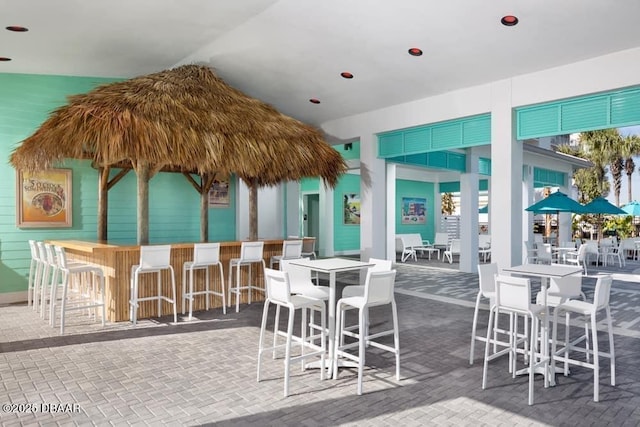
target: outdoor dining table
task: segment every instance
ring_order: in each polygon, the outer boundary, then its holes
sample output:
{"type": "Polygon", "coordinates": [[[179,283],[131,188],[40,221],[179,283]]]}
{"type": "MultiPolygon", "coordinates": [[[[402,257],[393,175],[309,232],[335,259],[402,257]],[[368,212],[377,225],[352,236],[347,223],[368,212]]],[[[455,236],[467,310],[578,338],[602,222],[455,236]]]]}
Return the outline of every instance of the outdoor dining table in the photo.
{"type": "MultiPolygon", "coordinates": [[[[551,278],[561,278],[583,272],[582,267],[567,266],[554,264],[550,265],[536,264],[525,264],[512,267],[503,268],[501,271],[515,275],[541,278],[542,304],[545,308],[545,315],[541,330],[541,341],[545,345],[541,345],[543,357],[551,359],[549,353],[549,332],[548,321],[549,317],[547,301],[547,291],[551,278]]],[[[549,375],[551,372],[538,372],[549,376],[549,383],[555,387],[555,378],[549,375]]],[[[519,375],[528,373],[528,369],[524,369],[515,373],[519,375]]]]}
{"type": "Polygon", "coordinates": [[[331,369],[335,347],[336,308],[336,273],[357,270],[372,267],[373,263],[340,258],[326,258],[324,259],[299,259],[291,260],[290,264],[308,268],[313,271],[329,274],[329,300],[328,305],[329,311],[328,322],[329,334],[328,339],[329,375],[334,371],[331,369]]]}

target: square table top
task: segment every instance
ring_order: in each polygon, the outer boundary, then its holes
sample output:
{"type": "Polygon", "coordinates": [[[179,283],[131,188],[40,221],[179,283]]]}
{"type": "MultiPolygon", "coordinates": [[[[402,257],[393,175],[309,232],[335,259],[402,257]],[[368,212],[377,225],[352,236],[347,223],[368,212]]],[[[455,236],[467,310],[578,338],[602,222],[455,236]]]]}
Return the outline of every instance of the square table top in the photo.
{"type": "Polygon", "coordinates": [[[541,277],[548,277],[559,278],[582,272],[583,268],[579,266],[572,266],[552,264],[553,265],[537,264],[526,264],[517,266],[505,268],[501,269],[505,272],[541,277]]]}
{"type": "Polygon", "coordinates": [[[341,258],[326,258],[322,259],[301,259],[289,260],[290,264],[307,267],[313,270],[326,273],[352,270],[360,268],[367,268],[373,266],[373,263],[359,261],[341,258]]]}

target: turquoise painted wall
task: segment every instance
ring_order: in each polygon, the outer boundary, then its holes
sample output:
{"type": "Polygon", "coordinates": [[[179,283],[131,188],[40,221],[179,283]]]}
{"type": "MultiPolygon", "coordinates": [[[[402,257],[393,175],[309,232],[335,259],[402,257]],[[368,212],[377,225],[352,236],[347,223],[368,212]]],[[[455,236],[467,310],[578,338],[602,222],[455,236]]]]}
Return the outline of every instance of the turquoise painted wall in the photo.
{"type": "Polygon", "coordinates": [[[360,225],[345,225],[343,215],[343,199],[345,194],[361,194],[360,189],[360,175],[346,174],[340,178],[339,182],[334,191],[334,251],[360,251],[360,225]]]}
{"type": "Polygon", "coordinates": [[[403,180],[396,180],[396,199],[395,203],[396,207],[396,234],[415,233],[420,233],[423,239],[433,241],[435,233],[435,226],[436,216],[434,212],[435,206],[433,197],[434,191],[434,184],[426,182],[403,180]],[[401,212],[402,198],[422,198],[426,199],[426,220],[425,224],[401,224],[402,217],[401,212]]]}
{"type": "MultiPolygon", "coordinates": [[[[0,265],[0,293],[25,290],[30,257],[27,240],[32,239],[77,239],[92,240],[96,239],[97,217],[97,171],[91,168],[88,161],[69,160],[59,166],[73,169],[73,227],[61,229],[20,229],[16,227],[15,206],[16,188],[15,171],[8,162],[9,155],[20,142],[34,132],[53,110],[66,102],[67,96],[86,92],[98,85],[116,80],[102,78],[12,74],[0,74],[0,178],[0,265]]],[[[149,230],[151,242],[179,242],[199,240],[199,195],[181,174],[158,173],[150,182],[150,221],[149,230]]],[[[132,171],[109,191],[109,227],[108,238],[116,242],[134,242],[136,234],[136,174],[132,171]]],[[[209,210],[209,237],[211,241],[235,240],[235,185],[232,181],[230,208],[209,210]]]]}

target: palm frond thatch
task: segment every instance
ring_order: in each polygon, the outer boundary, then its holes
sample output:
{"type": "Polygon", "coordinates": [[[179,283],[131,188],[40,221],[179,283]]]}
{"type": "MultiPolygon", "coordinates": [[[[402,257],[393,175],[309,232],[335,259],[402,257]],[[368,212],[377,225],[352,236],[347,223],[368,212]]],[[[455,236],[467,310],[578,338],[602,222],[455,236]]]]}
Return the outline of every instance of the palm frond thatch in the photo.
{"type": "Polygon", "coordinates": [[[68,104],[55,110],[36,132],[25,140],[12,154],[10,160],[14,167],[25,170],[36,170],[52,166],[65,158],[89,159],[104,167],[130,161],[133,166],[142,162],[156,169],[166,167],[197,173],[235,174],[252,185],[274,185],[284,180],[296,180],[304,177],[319,176],[330,186],[335,186],[340,175],[346,171],[346,164],[340,155],[327,144],[319,130],[280,113],[270,105],[252,98],[229,86],[207,66],[187,65],[169,70],[101,86],[85,94],[70,96],[68,104]]]}

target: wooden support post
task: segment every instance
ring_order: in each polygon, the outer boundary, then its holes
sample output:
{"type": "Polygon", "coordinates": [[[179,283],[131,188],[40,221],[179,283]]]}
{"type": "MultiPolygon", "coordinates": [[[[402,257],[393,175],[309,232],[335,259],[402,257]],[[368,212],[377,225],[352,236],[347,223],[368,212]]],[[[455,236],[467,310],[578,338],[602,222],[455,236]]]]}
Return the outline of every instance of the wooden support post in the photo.
{"type": "Polygon", "coordinates": [[[256,183],[250,183],[249,188],[249,239],[253,241],[258,240],[258,191],[256,183]]]}
{"type": "Polygon", "coordinates": [[[143,161],[138,161],[135,168],[137,176],[137,243],[140,245],[145,245],[149,243],[149,229],[148,225],[149,217],[149,182],[150,168],[148,163],[143,161]]]}
{"type": "Polygon", "coordinates": [[[108,180],[110,171],[110,167],[99,167],[98,172],[99,176],[98,185],[99,183],[98,200],[97,237],[98,241],[106,241],[108,234],[108,223],[107,219],[108,211],[108,194],[109,184],[108,180]]]}

